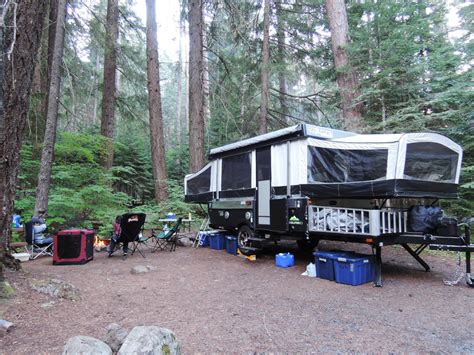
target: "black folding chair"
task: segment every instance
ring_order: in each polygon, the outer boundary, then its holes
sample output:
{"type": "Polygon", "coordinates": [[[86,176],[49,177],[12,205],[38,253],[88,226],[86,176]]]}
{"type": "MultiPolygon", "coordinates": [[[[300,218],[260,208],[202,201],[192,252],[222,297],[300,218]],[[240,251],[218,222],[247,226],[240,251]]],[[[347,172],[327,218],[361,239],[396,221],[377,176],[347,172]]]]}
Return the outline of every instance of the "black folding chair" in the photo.
{"type": "Polygon", "coordinates": [[[159,249],[164,250],[169,249],[170,252],[176,250],[179,229],[182,223],[182,218],[180,217],[172,227],[169,231],[163,231],[157,235],[153,234],[151,238],[155,241],[155,245],[152,251],[153,252],[159,249]]]}
{"type": "Polygon", "coordinates": [[[33,233],[34,223],[30,221],[25,223],[24,229],[25,239],[28,245],[27,247],[27,251],[30,255],[30,260],[36,259],[38,257],[42,255],[53,256],[53,249],[52,251],[53,244],[52,242],[48,243],[39,243],[35,242],[34,237],[34,231],[33,233]]]}
{"type": "Polygon", "coordinates": [[[145,257],[141,250],[139,248],[140,233],[141,233],[146,218],[146,214],[142,213],[127,213],[123,215],[122,214],[120,226],[121,228],[121,233],[117,241],[116,245],[115,250],[111,251],[110,255],[118,248],[121,243],[133,243],[132,256],[135,251],[138,251],[142,257],[145,257]]]}

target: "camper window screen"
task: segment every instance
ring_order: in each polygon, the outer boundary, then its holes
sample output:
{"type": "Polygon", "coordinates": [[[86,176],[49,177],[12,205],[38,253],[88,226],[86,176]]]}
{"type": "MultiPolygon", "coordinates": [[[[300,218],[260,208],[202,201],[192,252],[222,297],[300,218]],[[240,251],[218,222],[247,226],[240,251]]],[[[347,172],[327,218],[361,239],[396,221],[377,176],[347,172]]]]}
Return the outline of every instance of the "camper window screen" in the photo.
{"type": "Polygon", "coordinates": [[[208,192],[210,191],[211,168],[210,165],[208,168],[198,175],[191,179],[187,181],[187,194],[190,195],[195,195],[208,192]]]}
{"type": "Polygon", "coordinates": [[[381,179],[385,179],[386,175],[388,151],[386,149],[366,150],[348,150],[324,148],[308,146],[308,183],[316,183],[318,182],[331,183],[369,181],[381,179]]]}
{"type": "Polygon", "coordinates": [[[222,159],[222,182],[221,184],[222,190],[227,190],[249,188],[251,187],[251,158],[249,153],[248,153],[238,155],[229,157],[222,159]]]}
{"type": "Polygon", "coordinates": [[[452,150],[438,143],[408,143],[407,147],[404,174],[404,179],[410,179],[439,182],[455,182],[456,173],[458,158],[458,154],[452,150]]]}

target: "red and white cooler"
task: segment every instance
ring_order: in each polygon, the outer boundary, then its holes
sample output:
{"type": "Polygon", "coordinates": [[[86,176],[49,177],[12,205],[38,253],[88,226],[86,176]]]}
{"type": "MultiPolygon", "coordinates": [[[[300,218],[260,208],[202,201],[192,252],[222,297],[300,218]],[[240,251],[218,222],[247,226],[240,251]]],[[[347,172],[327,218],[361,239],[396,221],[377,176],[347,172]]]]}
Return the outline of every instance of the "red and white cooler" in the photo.
{"type": "Polygon", "coordinates": [[[94,243],[94,231],[85,229],[76,229],[72,230],[65,230],[58,232],[58,234],[54,236],[54,244],[53,265],[84,264],[93,259],[94,243]]]}

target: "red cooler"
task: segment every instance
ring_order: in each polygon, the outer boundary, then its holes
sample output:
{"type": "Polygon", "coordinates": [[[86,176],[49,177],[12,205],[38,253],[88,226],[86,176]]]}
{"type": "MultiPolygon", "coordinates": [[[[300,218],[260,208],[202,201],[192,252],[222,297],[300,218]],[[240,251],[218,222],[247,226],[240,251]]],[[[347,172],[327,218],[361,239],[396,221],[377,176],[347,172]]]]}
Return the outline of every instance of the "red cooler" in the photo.
{"type": "Polygon", "coordinates": [[[58,234],[54,236],[54,246],[53,265],[84,264],[93,259],[94,241],[94,230],[78,229],[75,230],[65,230],[58,232],[58,234]]]}

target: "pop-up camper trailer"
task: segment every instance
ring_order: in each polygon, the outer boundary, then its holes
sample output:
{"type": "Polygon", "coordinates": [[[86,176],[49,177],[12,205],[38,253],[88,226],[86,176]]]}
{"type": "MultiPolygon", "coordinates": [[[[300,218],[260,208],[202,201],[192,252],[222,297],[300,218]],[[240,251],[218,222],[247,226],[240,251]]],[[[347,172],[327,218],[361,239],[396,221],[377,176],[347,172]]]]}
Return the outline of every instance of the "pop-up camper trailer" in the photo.
{"type": "MultiPolygon", "coordinates": [[[[315,246],[320,239],[368,243],[373,246],[379,266],[376,284],[381,285],[380,265],[382,245],[400,244],[428,270],[428,265],[418,256],[426,246],[465,251],[468,259],[473,248],[469,240],[469,227],[463,236],[458,235],[458,226],[445,226],[443,233],[448,235],[434,236],[433,232],[439,225],[442,211],[436,207],[425,207],[445,198],[456,198],[461,168],[462,150],[460,146],[442,135],[431,133],[386,134],[362,135],[305,124],[301,124],[212,149],[209,155],[210,162],[199,171],[185,177],[185,198],[187,202],[204,203],[208,205],[210,227],[237,232],[239,248],[243,253],[252,253],[263,247],[265,240],[295,239],[300,246],[315,246]],[[407,243],[421,244],[420,248],[413,251],[407,243]]],[[[467,265],[468,283],[472,283],[467,265]]],[[[452,219],[446,219],[448,224],[453,224],[452,219]]]]}

